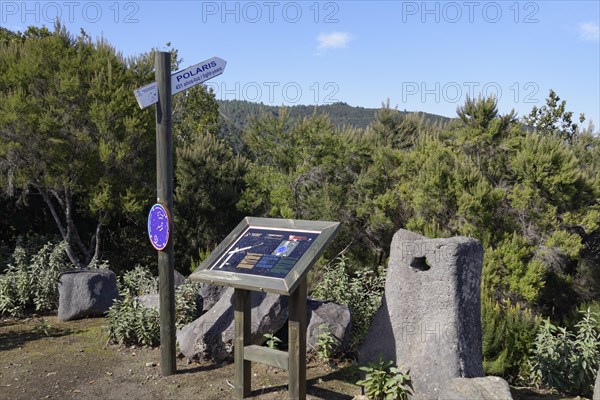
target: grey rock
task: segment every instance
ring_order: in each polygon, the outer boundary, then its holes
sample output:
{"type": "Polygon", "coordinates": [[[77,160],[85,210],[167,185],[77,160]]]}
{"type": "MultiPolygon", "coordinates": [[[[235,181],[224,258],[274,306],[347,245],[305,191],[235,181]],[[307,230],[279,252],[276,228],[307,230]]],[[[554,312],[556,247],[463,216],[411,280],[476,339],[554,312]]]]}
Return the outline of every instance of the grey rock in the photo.
{"type": "MultiPolygon", "coordinates": [[[[137,296],[136,298],[141,306],[148,308],[154,308],[159,309],[160,305],[160,294],[147,294],[145,295],[137,296]]],[[[197,315],[200,315],[203,305],[203,301],[202,297],[198,293],[196,300],[196,309],[198,313],[197,315]]]]}
{"type": "Polygon", "coordinates": [[[455,378],[448,382],[448,386],[442,390],[439,398],[445,400],[513,400],[508,383],[502,378],[494,376],[487,376],[476,378],[455,378]]]}
{"type": "MultiPolygon", "coordinates": [[[[220,362],[230,357],[233,350],[234,328],[234,288],[229,288],[223,294],[218,302],[206,313],[191,323],[178,330],[177,337],[181,353],[191,360],[203,361],[212,360],[220,362]]],[[[259,292],[251,292],[251,334],[250,343],[255,344],[261,344],[265,341],[264,334],[277,332],[287,321],[288,313],[288,297],[279,295],[259,292]]]]}
{"type": "Polygon", "coordinates": [[[339,350],[345,350],[349,342],[351,326],[351,317],[349,308],[345,305],[340,305],[332,302],[308,299],[307,306],[308,315],[307,322],[307,351],[314,351],[316,348],[319,334],[325,330],[329,331],[333,335],[339,350]]]}
{"type": "Polygon", "coordinates": [[[600,400],[600,369],[599,367],[596,378],[594,391],[593,396],[593,400],[600,400]]]}
{"type": "Polygon", "coordinates": [[[59,279],[59,301],[58,318],[63,321],[102,315],[108,311],[118,294],[116,277],[115,273],[107,269],[83,269],[81,270],[73,270],[64,272],[59,279]]]}
{"type": "Polygon", "coordinates": [[[187,280],[188,279],[176,270],[174,270],[174,287],[176,288],[186,283],[187,280]]]}
{"type": "Polygon", "coordinates": [[[199,295],[203,298],[203,311],[206,312],[212,308],[220,299],[223,294],[227,289],[227,287],[218,285],[213,285],[206,283],[200,283],[199,295]]]}
{"type": "Polygon", "coordinates": [[[445,239],[429,239],[405,230],[399,230],[393,238],[385,287],[385,295],[358,356],[360,364],[378,360],[380,356],[410,370],[415,392],[414,398],[431,399],[443,398],[441,391],[453,377],[483,377],[480,307],[480,285],[483,256],[483,249],[479,240],[463,237],[457,237],[445,239]]]}
{"type": "Polygon", "coordinates": [[[147,308],[154,308],[159,309],[160,294],[148,294],[146,295],[138,296],[137,299],[140,305],[147,308]]]}

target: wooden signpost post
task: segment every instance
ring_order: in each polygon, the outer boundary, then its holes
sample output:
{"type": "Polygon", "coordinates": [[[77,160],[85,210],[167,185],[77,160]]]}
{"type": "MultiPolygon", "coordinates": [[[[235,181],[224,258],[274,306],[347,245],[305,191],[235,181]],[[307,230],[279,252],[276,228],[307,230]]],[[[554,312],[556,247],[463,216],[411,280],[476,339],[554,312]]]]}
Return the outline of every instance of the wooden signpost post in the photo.
{"type": "Polygon", "coordinates": [[[157,204],[151,208],[148,219],[148,232],[151,243],[158,250],[160,331],[161,355],[161,370],[163,377],[176,373],[176,342],[174,277],[173,226],[171,215],[173,208],[173,167],[172,156],[173,150],[171,96],[223,73],[227,62],[216,57],[171,74],[171,58],[169,52],[157,52],[155,56],[155,82],[133,91],[141,109],[157,102],[156,112],[157,194],[157,204]]]}
{"type": "Polygon", "coordinates": [[[337,222],[271,219],[246,217],[190,276],[190,280],[234,287],[234,331],[235,395],[238,399],[249,397],[251,392],[251,363],[256,362],[289,370],[289,399],[302,400],[306,399],[306,381],[307,273],[323,252],[328,243],[334,238],[341,225],[337,222]],[[251,344],[249,340],[251,335],[250,291],[268,292],[289,295],[288,352],[251,344]]]}

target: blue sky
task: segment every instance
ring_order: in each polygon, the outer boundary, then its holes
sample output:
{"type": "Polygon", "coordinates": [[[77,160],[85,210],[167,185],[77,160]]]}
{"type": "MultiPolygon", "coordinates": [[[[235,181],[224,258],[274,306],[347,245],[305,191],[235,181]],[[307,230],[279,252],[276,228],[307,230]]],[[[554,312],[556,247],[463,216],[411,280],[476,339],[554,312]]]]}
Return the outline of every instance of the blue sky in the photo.
{"type": "Polygon", "coordinates": [[[55,16],[60,15],[72,34],[84,29],[94,37],[102,36],[127,55],[139,54],[154,48],[166,49],[167,41],[179,50],[183,68],[217,55],[228,62],[225,73],[209,82],[219,99],[243,99],[272,105],[321,104],[342,101],[354,106],[378,107],[387,99],[401,110],[420,111],[453,116],[468,94],[497,94],[502,114],[515,109],[521,117],[535,106],[542,106],[551,88],[567,101],[567,109],[577,113],[584,112],[600,128],[600,1],[243,1],[73,1],[29,2],[1,0],[0,5],[0,25],[13,30],[22,30],[28,25],[51,25],[55,16]]]}

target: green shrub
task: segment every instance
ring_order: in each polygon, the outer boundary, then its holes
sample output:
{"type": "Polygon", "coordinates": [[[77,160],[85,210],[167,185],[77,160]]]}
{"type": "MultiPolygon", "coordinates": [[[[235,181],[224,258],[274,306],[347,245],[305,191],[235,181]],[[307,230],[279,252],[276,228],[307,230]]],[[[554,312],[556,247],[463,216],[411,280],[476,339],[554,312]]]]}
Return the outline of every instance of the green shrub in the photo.
{"type": "MultiPolygon", "coordinates": [[[[120,294],[120,299],[116,300],[110,308],[107,317],[107,329],[109,340],[117,344],[151,346],[157,346],[160,342],[160,321],[159,310],[154,307],[146,307],[142,305],[133,293],[139,293],[140,287],[145,287],[149,290],[153,290],[152,282],[155,278],[136,267],[137,271],[132,271],[123,281],[120,294]]],[[[196,319],[199,315],[198,298],[198,284],[192,283],[185,283],[177,288],[175,293],[176,313],[176,327],[180,328],[196,319]]]]}
{"type": "Polygon", "coordinates": [[[140,304],[139,301],[128,292],[125,292],[122,298],[116,300],[110,308],[107,317],[107,328],[109,339],[116,344],[134,345],[155,346],[159,344],[160,340],[160,322],[158,309],[153,307],[145,307],[140,304]]]}
{"type": "Polygon", "coordinates": [[[380,357],[379,362],[371,362],[366,366],[358,368],[365,372],[365,379],[358,381],[357,384],[364,387],[366,395],[375,400],[407,400],[409,395],[414,395],[410,373],[410,371],[403,373],[400,368],[392,367],[393,361],[385,361],[380,357]]]}
{"type": "Polygon", "coordinates": [[[533,383],[538,384],[561,391],[591,397],[595,379],[600,361],[600,330],[598,326],[600,315],[588,309],[583,314],[582,318],[575,326],[577,333],[572,332],[563,327],[553,325],[548,319],[544,320],[536,338],[531,361],[533,376],[533,383]]]}
{"type": "Polygon", "coordinates": [[[524,309],[518,304],[514,305],[509,302],[501,304],[490,298],[484,291],[482,295],[482,338],[483,366],[486,374],[502,376],[510,382],[515,383],[523,370],[527,368],[527,359],[534,342],[535,336],[541,321],[539,317],[534,316],[529,309],[524,309]]]}
{"type": "Polygon", "coordinates": [[[339,304],[347,304],[350,309],[352,321],[352,342],[356,344],[362,341],[366,336],[373,318],[380,306],[385,284],[385,269],[381,266],[375,271],[365,269],[356,272],[351,276],[347,269],[347,258],[341,255],[334,264],[326,268],[322,278],[312,293],[313,298],[332,301],[339,304]]]}
{"type": "Polygon", "coordinates": [[[6,271],[0,278],[0,314],[10,315],[15,317],[19,317],[31,312],[39,312],[43,313],[55,310],[58,305],[58,280],[62,272],[68,268],[70,264],[66,261],[65,246],[64,242],[59,243],[47,242],[30,258],[31,250],[27,248],[27,244],[18,244],[12,256],[12,261],[7,267],[6,271]]]}
{"type": "Polygon", "coordinates": [[[126,292],[132,296],[139,296],[147,294],[154,294],[158,293],[158,278],[153,276],[151,272],[146,268],[145,268],[140,265],[136,265],[133,269],[124,273],[119,282],[119,292],[126,292]]]}
{"type": "Polygon", "coordinates": [[[177,287],[175,294],[176,310],[176,325],[178,329],[192,322],[199,317],[201,310],[198,303],[199,296],[198,295],[200,284],[188,282],[177,287]]]}
{"type": "Polygon", "coordinates": [[[320,332],[317,337],[317,344],[316,349],[317,355],[320,360],[324,362],[330,361],[334,354],[336,341],[334,336],[331,331],[329,324],[325,323],[319,325],[320,332]]]}

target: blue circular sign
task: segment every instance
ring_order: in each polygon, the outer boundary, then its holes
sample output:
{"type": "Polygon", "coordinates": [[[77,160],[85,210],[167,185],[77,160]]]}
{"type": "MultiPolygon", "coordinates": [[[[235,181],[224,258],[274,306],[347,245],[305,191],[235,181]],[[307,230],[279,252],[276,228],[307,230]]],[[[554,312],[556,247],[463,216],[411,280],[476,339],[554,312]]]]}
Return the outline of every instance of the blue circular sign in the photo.
{"type": "Polygon", "coordinates": [[[156,250],[161,251],[167,247],[170,237],[170,225],[171,227],[170,215],[167,208],[161,204],[154,204],[151,209],[148,216],[148,233],[152,245],[156,250]]]}

